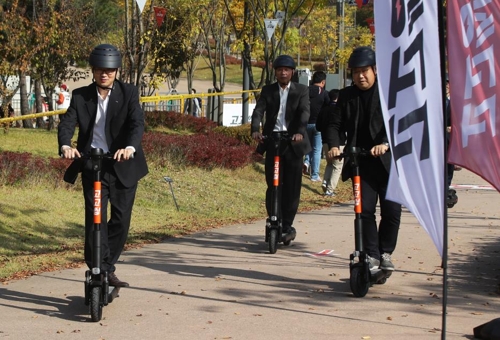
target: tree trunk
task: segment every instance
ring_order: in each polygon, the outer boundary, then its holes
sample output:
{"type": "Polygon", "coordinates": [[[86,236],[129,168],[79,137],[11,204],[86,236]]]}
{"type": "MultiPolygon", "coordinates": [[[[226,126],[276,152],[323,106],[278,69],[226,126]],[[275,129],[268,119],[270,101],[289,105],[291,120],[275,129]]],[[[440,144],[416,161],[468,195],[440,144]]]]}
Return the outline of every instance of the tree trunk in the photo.
{"type": "MultiPolygon", "coordinates": [[[[30,113],[29,111],[28,98],[28,91],[26,81],[26,75],[21,73],[20,78],[20,99],[21,115],[26,115],[30,113]]],[[[33,128],[32,120],[30,119],[26,119],[22,121],[22,126],[25,128],[33,128]]],[[[16,126],[20,126],[20,124],[16,124],[16,126]]]]}
{"type": "MultiPolygon", "coordinates": [[[[36,78],[34,87],[35,95],[35,108],[36,106],[35,112],[39,113],[43,112],[43,104],[41,92],[41,80],[36,78]]],[[[40,117],[36,119],[36,124],[37,128],[43,128],[45,127],[45,123],[42,117],[40,117]]]]}
{"type": "MultiPolygon", "coordinates": [[[[54,111],[55,109],[53,103],[55,102],[52,100],[54,93],[54,89],[50,89],[48,92],[46,89],[46,95],[48,103],[48,111],[54,111]]],[[[56,128],[55,124],[56,124],[54,117],[54,115],[49,115],[48,118],[48,123],[46,127],[49,131],[56,128]]]]}

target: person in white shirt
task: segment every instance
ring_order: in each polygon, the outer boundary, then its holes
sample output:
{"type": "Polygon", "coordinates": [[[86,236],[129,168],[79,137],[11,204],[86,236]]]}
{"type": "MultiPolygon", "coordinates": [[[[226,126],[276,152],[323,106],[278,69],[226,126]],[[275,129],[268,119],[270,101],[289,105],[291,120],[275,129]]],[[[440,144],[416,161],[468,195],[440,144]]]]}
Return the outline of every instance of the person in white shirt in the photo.
{"type": "Polygon", "coordinates": [[[69,108],[71,99],[71,94],[69,93],[69,89],[66,84],[61,84],[57,102],[58,106],[57,107],[58,110],[62,109],[66,109],[69,108]]]}

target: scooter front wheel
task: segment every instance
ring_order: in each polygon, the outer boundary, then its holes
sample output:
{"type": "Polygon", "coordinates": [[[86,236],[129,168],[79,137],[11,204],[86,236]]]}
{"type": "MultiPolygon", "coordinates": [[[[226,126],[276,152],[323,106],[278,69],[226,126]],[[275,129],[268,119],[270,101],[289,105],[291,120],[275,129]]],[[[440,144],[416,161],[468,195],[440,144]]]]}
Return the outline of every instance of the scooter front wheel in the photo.
{"type": "Polygon", "coordinates": [[[90,310],[91,318],[93,322],[97,322],[101,320],[102,316],[102,311],[103,307],[101,302],[102,296],[102,288],[103,287],[97,286],[91,288],[90,295],[90,310]]]}
{"type": "Polygon", "coordinates": [[[275,254],[277,250],[278,240],[278,230],[276,229],[270,229],[269,232],[269,238],[268,243],[269,247],[269,251],[271,254],[275,254]]]}
{"type": "Polygon", "coordinates": [[[369,289],[370,284],[369,280],[366,276],[365,269],[361,266],[352,266],[350,273],[350,287],[352,292],[355,297],[364,297],[367,293],[369,289]]]}

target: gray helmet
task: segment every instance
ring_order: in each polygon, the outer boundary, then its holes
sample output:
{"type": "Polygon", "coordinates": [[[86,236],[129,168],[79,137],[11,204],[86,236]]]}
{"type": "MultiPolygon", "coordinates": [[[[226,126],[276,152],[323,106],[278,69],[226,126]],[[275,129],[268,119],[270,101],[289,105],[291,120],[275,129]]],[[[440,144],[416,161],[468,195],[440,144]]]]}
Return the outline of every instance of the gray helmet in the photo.
{"type": "Polygon", "coordinates": [[[122,59],[121,55],[119,51],[115,46],[108,44],[102,44],[95,47],[91,53],[89,59],[89,63],[92,67],[107,68],[112,69],[121,67],[122,59]]]}
{"type": "Polygon", "coordinates": [[[367,46],[363,46],[355,49],[350,56],[348,62],[348,67],[351,68],[371,66],[376,65],[375,53],[372,48],[367,46]]]}
{"type": "Polygon", "coordinates": [[[276,69],[279,67],[288,67],[294,69],[296,68],[294,59],[291,56],[287,55],[280,55],[274,60],[273,64],[273,68],[276,69]]]}

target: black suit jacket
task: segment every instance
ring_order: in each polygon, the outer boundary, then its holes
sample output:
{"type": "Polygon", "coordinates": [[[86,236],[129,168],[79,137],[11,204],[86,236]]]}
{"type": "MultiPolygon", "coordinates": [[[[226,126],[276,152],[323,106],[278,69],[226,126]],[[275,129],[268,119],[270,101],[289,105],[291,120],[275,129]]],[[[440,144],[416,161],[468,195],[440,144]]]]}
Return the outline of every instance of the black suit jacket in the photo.
{"type": "MultiPolygon", "coordinates": [[[[106,115],[105,133],[109,151],[113,153],[128,146],[134,147],[136,151],[133,159],[123,162],[115,162],[114,167],[117,177],[124,186],[129,187],[135,184],[148,173],[148,169],[141,143],[144,131],[144,114],[139,102],[138,90],[135,86],[116,80],[110,95],[106,115]]],[[[76,126],[78,126],[77,148],[80,153],[88,154],[90,151],[98,103],[97,98],[97,88],[94,82],[88,86],[73,90],[70,106],[65,114],[61,116],[58,128],[58,137],[59,151],[63,145],[72,146],[71,140],[74,134],[76,126]]],[[[78,164],[75,168],[81,168],[78,164]]]]}
{"type": "MultiPolygon", "coordinates": [[[[346,148],[348,151],[350,147],[357,146],[356,142],[358,130],[358,123],[360,115],[360,101],[358,88],[354,85],[345,88],[340,91],[338,101],[335,107],[336,113],[330,116],[326,133],[329,148],[341,146],[342,134],[347,134],[346,148]]],[[[374,83],[375,88],[369,111],[369,130],[375,146],[384,143],[388,142],[380,101],[378,88],[378,84],[374,83]]],[[[389,172],[391,163],[391,156],[390,151],[379,157],[388,173],[389,172]]],[[[342,178],[345,180],[350,177],[350,172],[347,166],[349,162],[344,162],[343,174],[342,178]]]]}
{"type": "MultiPolygon", "coordinates": [[[[288,133],[291,135],[299,133],[304,136],[303,140],[299,142],[292,142],[291,145],[294,152],[299,157],[303,156],[312,150],[307,134],[306,129],[310,114],[309,91],[307,86],[293,82],[291,81],[286,106],[285,118],[288,133]]],[[[277,120],[280,104],[279,84],[277,82],[270,85],[264,86],[259,97],[252,115],[251,132],[259,132],[261,123],[264,119],[263,135],[271,135],[277,120]]]]}

